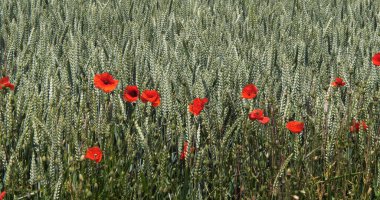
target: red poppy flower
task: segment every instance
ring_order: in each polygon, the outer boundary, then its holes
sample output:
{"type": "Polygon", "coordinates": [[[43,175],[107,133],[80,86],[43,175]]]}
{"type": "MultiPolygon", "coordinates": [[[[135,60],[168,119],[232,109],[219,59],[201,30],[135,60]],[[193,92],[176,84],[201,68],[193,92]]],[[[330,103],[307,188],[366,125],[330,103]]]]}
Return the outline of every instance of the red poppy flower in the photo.
{"type": "Polygon", "coordinates": [[[264,114],[263,110],[261,109],[257,109],[253,110],[253,111],[249,113],[249,119],[253,121],[254,120],[258,120],[261,124],[265,124],[269,123],[270,119],[269,117],[265,117],[264,114]]]}
{"type": "Polygon", "coordinates": [[[6,195],[6,191],[3,191],[0,195],[0,200],[3,200],[6,195]]]}
{"type": "Polygon", "coordinates": [[[242,96],[242,98],[248,99],[252,99],[256,97],[258,92],[258,91],[257,87],[253,84],[249,84],[247,85],[243,88],[241,96],[242,96]]]}
{"type": "Polygon", "coordinates": [[[380,66],[380,52],[376,53],[372,58],[372,63],[376,66],[380,66]]]}
{"type": "Polygon", "coordinates": [[[360,128],[360,123],[362,126],[363,130],[365,130],[365,132],[368,128],[368,127],[365,122],[366,121],[361,121],[357,122],[354,120],[353,119],[353,123],[351,127],[350,128],[350,132],[355,133],[355,132],[359,132],[360,128]]]}
{"type": "Polygon", "coordinates": [[[158,97],[155,101],[151,103],[153,107],[158,107],[159,106],[161,101],[160,102],[160,97],[158,97]]]}
{"type": "Polygon", "coordinates": [[[190,112],[196,116],[198,116],[203,109],[204,109],[204,105],[208,102],[208,98],[202,98],[204,99],[199,98],[195,98],[192,103],[188,106],[189,112],[190,112]]]}
{"type": "Polygon", "coordinates": [[[0,79],[0,90],[6,87],[11,88],[9,89],[14,90],[14,85],[9,82],[9,77],[7,76],[0,79]]]}
{"type": "Polygon", "coordinates": [[[293,133],[298,133],[302,132],[302,131],[304,128],[304,123],[299,121],[291,121],[286,124],[286,128],[293,133]]]}
{"type": "Polygon", "coordinates": [[[180,160],[184,160],[186,158],[188,149],[188,141],[185,141],[184,144],[184,146],[181,153],[180,160]]]}
{"type": "Polygon", "coordinates": [[[143,103],[149,102],[151,103],[153,107],[156,107],[160,105],[160,97],[159,93],[155,90],[145,90],[142,92],[141,99],[143,103]]]}
{"type": "Polygon", "coordinates": [[[334,87],[341,87],[345,85],[347,83],[343,82],[343,79],[339,77],[337,77],[333,83],[332,81],[331,85],[334,87]]]}
{"type": "Polygon", "coordinates": [[[263,119],[259,120],[258,121],[262,124],[266,124],[270,122],[270,118],[268,117],[263,117],[263,119]]]}
{"type": "Polygon", "coordinates": [[[106,93],[109,93],[116,89],[116,88],[118,84],[118,80],[114,79],[112,75],[106,72],[107,73],[97,74],[95,75],[94,80],[94,84],[96,88],[100,89],[106,93]]]}
{"type": "Polygon", "coordinates": [[[94,147],[88,148],[86,153],[85,158],[95,161],[97,163],[99,163],[102,159],[102,152],[100,148],[96,146],[94,147]]]}
{"type": "Polygon", "coordinates": [[[249,119],[252,120],[262,120],[264,117],[263,112],[264,111],[260,109],[256,109],[254,110],[250,113],[249,114],[249,119]]]}
{"type": "Polygon", "coordinates": [[[124,101],[130,102],[131,103],[137,101],[139,97],[139,91],[137,87],[138,86],[126,86],[124,90],[124,92],[123,97],[124,101]]]}

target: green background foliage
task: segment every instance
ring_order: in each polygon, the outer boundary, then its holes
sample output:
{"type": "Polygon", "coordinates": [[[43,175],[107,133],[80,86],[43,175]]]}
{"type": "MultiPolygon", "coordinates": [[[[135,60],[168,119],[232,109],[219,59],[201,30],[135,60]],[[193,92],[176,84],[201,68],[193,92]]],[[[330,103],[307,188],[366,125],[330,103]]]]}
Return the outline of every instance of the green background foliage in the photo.
{"type": "Polygon", "coordinates": [[[9,199],[156,199],[294,199],[370,199],[380,196],[379,126],[380,122],[380,69],[372,66],[371,56],[380,50],[379,21],[379,2],[367,0],[282,0],[255,1],[251,0],[182,0],[35,0],[25,1],[1,0],[0,5],[0,63],[2,76],[9,76],[17,88],[13,91],[1,91],[0,98],[0,188],[5,189],[9,199]],[[140,102],[134,105],[124,102],[121,95],[125,85],[136,85],[141,89],[158,89],[163,103],[157,109],[140,102]],[[93,75],[107,71],[120,81],[117,89],[111,94],[105,94],[93,86],[93,75]],[[187,110],[188,104],[196,97],[208,97],[209,101],[201,115],[195,119],[187,110]],[[81,159],[87,148],[98,144],[105,154],[100,164],[81,159]],[[272,119],[269,125],[249,121],[247,114],[254,108],[261,108],[272,119]],[[258,97],[250,101],[241,99],[240,92],[246,83],[254,83],[259,89],[258,97]],[[302,135],[294,135],[285,128],[286,122],[293,119],[305,122],[305,129],[302,135]],[[369,127],[367,131],[349,132],[353,119],[365,121],[369,127]],[[185,139],[189,141],[189,147],[196,147],[196,151],[188,154],[186,160],[179,159],[185,139]],[[329,85],[339,76],[347,82],[345,87],[333,88],[329,85]]]}

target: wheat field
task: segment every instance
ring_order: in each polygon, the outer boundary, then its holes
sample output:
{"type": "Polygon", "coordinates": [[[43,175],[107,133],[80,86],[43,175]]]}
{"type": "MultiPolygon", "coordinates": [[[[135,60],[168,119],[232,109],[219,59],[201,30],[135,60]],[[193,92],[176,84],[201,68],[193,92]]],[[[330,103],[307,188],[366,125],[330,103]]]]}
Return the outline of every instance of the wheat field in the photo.
{"type": "Polygon", "coordinates": [[[380,199],[380,67],[374,65],[372,58],[380,49],[380,2],[369,0],[172,0],[32,0],[26,1],[0,0],[0,78],[8,76],[15,89],[0,84],[0,190],[0,199],[238,199],[380,199]],[[159,105],[144,103],[142,97],[133,104],[124,99],[123,92],[127,85],[136,86],[142,92],[146,90],[158,91],[160,99],[159,105]],[[94,85],[94,77],[102,73],[110,73],[118,82],[115,89],[106,93],[94,85]],[[270,121],[264,125],[251,119],[249,114],[255,109],[262,109],[270,121]],[[253,99],[242,98],[242,90],[248,84],[254,84],[258,90],[253,99]],[[288,122],[297,120],[305,124],[301,133],[293,133],[287,126],[288,122]],[[207,99],[196,116],[189,105],[197,98],[207,99]],[[102,154],[101,160],[88,159],[90,147],[100,147],[102,154]],[[337,76],[345,83],[338,85],[337,76]]]}

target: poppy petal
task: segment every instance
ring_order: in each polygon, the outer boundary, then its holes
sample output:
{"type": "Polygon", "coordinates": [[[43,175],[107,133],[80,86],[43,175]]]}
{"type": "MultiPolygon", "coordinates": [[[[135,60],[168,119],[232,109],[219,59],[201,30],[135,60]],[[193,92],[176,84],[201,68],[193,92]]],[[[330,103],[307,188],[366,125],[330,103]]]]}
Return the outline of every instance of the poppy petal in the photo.
{"type": "Polygon", "coordinates": [[[286,128],[293,133],[301,133],[303,131],[304,127],[304,123],[299,121],[291,121],[286,124],[286,128]]]}
{"type": "Polygon", "coordinates": [[[6,195],[6,191],[2,191],[4,192],[1,192],[0,196],[0,200],[3,200],[4,199],[6,195]]]}
{"type": "Polygon", "coordinates": [[[258,121],[262,124],[266,124],[270,122],[270,118],[268,117],[263,117],[263,119],[259,120],[258,121]]]}
{"type": "Polygon", "coordinates": [[[95,161],[97,163],[99,163],[102,159],[102,152],[100,148],[96,146],[94,147],[88,148],[86,153],[85,158],[95,161]]]}
{"type": "Polygon", "coordinates": [[[376,66],[380,66],[380,52],[376,53],[372,58],[372,63],[376,66]]]}
{"type": "Polygon", "coordinates": [[[101,74],[96,74],[94,78],[94,83],[95,87],[101,90],[106,93],[109,93],[115,90],[118,84],[118,80],[114,79],[112,75],[106,72],[101,74]]]}
{"type": "Polygon", "coordinates": [[[331,85],[334,87],[341,87],[345,85],[347,83],[343,82],[343,79],[339,77],[337,77],[333,83],[331,85]]]}
{"type": "Polygon", "coordinates": [[[123,97],[124,101],[132,103],[137,101],[139,97],[139,91],[137,87],[138,86],[126,86],[124,90],[124,92],[123,97]]]}
{"type": "Polygon", "coordinates": [[[359,121],[353,120],[352,126],[350,126],[350,132],[355,133],[359,132],[360,128],[360,124],[361,125],[363,130],[366,131],[367,131],[368,127],[366,123],[364,122],[366,121],[359,121]]]}
{"type": "Polygon", "coordinates": [[[14,90],[14,85],[8,81],[10,80],[8,76],[5,77],[1,78],[0,81],[0,90],[4,88],[5,87],[7,87],[11,89],[12,90],[14,90]]]}
{"type": "Polygon", "coordinates": [[[153,108],[154,107],[158,107],[159,106],[161,102],[159,97],[153,102],[152,103],[153,108]]]}
{"type": "Polygon", "coordinates": [[[155,90],[145,90],[142,92],[141,99],[143,103],[145,103],[150,102],[154,108],[155,107],[156,107],[160,105],[160,97],[159,93],[155,90]]]}
{"type": "Polygon", "coordinates": [[[0,79],[0,84],[4,84],[9,82],[9,77],[7,76],[0,79]]]}
{"type": "Polygon", "coordinates": [[[184,160],[187,156],[188,148],[188,141],[185,141],[184,144],[184,146],[181,153],[180,160],[184,160]]]}
{"type": "Polygon", "coordinates": [[[249,119],[252,120],[262,120],[264,117],[263,113],[264,113],[262,109],[257,109],[253,110],[253,111],[249,113],[249,119]]]}
{"type": "Polygon", "coordinates": [[[208,102],[208,99],[206,98],[200,99],[202,98],[195,98],[189,106],[188,108],[190,113],[194,114],[195,116],[199,115],[202,110],[204,109],[204,105],[208,102]]]}
{"type": "Polygon", "coordinates": [[[252,99],[256,97],[257,95],[258,90],[256,86],[253,84],[247,84],[243,89],[241,94],[242,98],[248,99],[252,99]]]}

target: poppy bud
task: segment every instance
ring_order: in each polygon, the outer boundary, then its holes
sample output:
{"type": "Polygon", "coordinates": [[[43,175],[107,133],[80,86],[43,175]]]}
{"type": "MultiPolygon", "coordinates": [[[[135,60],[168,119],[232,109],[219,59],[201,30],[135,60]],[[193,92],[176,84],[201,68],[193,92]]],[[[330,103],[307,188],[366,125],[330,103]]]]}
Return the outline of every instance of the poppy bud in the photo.
{"type": "Polygon", "coordinates": [[[372,189],[373,191],[372,187],[370,187],[367,192],[368,195],[371,195],[372,193],[372,189]]]}
{"type": "Polygon", "coordinates": [[[82,174],[79,174],[79,180],[82,181],[84,180],[84,178],[82,174]]]}
{"type": "Polygon", "coordinates": [[[87,188],[86,191],[86,196],[88,197],[92,196],[92,192],[87,188]]]}
{"type": "Polygon", "coordinates": [[[289,167],[286,172],[287,177],[288,176],[291,176],[292,172],[292,171],[289,167]]]}
{"type": "Polygon", "coordinates": [[[292,198],[295,200],[299,200],[300,199],[299,196],[295,195],[292,195],[292,198]]]}

